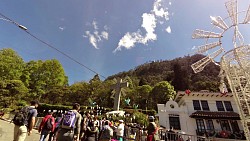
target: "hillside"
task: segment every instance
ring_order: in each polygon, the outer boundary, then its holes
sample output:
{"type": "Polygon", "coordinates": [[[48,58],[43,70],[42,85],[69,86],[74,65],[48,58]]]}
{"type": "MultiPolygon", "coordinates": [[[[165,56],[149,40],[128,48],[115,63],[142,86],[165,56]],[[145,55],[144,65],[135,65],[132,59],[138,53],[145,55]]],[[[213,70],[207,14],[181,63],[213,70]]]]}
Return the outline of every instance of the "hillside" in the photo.
{"type": "Polygon", "coordinates": [[[191,56],[187,56],[178,58],[172,60],[156,61],[151,61],[153,62],[143,64],[131,70],[123,72],[113,75],[107,78],[107,80],[110,80],[118,77],[123,78],[127,76],[128,76],[134,80],[138,80],[139,86],[143,85],[148,84],[152,86],[161,81],[169,81],[175,88],[175,90],[184,90],[188,89],[197,91],[206,89],[207,90],[214,91],[218,91],[220,77],[219,79],[218,75],[220,70],[219,66],[215,65],[216,64],[211,63],[207,66],[205,68],[202,72],[195,74],[191,68],[191,64],[199,60],[205,56],[202,55],[195,55],[191,56]]]}

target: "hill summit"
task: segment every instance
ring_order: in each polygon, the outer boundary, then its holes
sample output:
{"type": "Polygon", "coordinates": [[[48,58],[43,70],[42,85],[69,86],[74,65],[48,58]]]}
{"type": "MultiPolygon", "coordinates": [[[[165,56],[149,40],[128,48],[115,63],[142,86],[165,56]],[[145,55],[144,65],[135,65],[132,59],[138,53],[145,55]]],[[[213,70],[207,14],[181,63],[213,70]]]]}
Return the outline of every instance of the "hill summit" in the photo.
{"type": "Polygon", "coordinates": [[[214,91],[219,91],[219,82],[220,78],[218,77],[220,69],[220,67],[212,63],[205,67],[203,71],[199,73],[194,73],[190,65],[204,57],[204,55],[197,54],[198,55],[180,57],[172,60],[154,61],[140,65],[128,71],[121,72],[117,74],[108,77],[107,80],[113,79],[118,77],[123,78],[128,76],[134,80],[137,79],[140,87],[147,84],[153,86],[157,83],[161,81],[167,81],[171,83],[175,88],[175,90],[184,90],[189,89],[195,91],[205,90],[214,91]]]}

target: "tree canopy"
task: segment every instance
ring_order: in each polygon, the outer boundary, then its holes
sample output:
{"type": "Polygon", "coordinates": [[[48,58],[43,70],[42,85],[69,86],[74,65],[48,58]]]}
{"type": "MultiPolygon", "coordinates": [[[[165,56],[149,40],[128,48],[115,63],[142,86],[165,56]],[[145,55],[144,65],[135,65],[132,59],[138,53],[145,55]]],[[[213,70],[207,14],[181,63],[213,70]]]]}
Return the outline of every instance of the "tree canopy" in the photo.
{"type": "Polygon", "coordinates": [[[219,67],[211,64],[202,72],[197,74],[194,74],[189,65],[203,57],[202,55],[186,56],[182,58],[177,58],[173,60],[155,61],[146,63],[126,72],[122,72],[109,77],[105,80],[101,80],[97,73],[91,80],[87,81],[76,82],[70,86],[68,83],[68,78],[65,73],[63,67],[59,61],[55,59],[47,60],[33,60],[26,62],[12,49],[1,49],[0,54],[0,106],[9,106],[15,108],[16,105],[20,105],[31,100],[36,99],[43,103],[65,105],[71,105],[71,103],[76,102],[86,106],[95,105],[112,109],[114,101],[113,94],[111,87],[120,78],[129,83],[129,87],[122,89],[121,102],[121,108],[155,109],[156,111],[156,104],[161,103],[166,103],[171,98],[173,98],[178,90],[184,90],[188,89],[198,91],[204,89],[212,91],[218,91],[219,81],[218,75],[219,73],[219,67]],[[129,104],[126,104],[125,100],[129,100],[129,104]]]}

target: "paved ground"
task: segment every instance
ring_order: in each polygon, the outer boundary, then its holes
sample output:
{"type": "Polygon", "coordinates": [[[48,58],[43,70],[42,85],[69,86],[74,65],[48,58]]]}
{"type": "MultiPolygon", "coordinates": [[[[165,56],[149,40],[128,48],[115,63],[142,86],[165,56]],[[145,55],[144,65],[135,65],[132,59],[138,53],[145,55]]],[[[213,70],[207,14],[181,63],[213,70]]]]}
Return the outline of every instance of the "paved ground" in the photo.
{"type": "MultiPolygon", "coordinates": [[[[10,122],[6,121],[0,119],[0,141],[11,141],[13,140],[14,124],[12,123],[8,123],[10,122]]],[[[40,135],[39,135],[37,130],[33,130],[33,133],[29,136],[27,136],[25,141],[39,141],[39,139],[40,135]]]]}

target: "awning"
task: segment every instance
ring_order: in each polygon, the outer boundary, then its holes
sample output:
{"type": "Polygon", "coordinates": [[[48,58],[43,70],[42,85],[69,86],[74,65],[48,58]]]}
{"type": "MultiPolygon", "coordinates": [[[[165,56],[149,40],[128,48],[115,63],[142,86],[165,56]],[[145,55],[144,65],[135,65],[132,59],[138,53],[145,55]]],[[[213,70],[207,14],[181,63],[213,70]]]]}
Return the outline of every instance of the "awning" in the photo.
{"type": "Polygon", "coordinates": [[[193,113],[189,116],[192,118],[196,118],[211,119],[227,119],[236,120],[240,120],[240,115],[237,113],[233,112],[217,111],[197,111],[193,113]]]}

